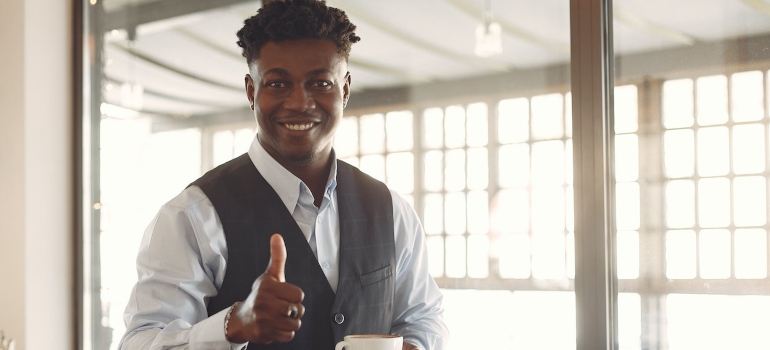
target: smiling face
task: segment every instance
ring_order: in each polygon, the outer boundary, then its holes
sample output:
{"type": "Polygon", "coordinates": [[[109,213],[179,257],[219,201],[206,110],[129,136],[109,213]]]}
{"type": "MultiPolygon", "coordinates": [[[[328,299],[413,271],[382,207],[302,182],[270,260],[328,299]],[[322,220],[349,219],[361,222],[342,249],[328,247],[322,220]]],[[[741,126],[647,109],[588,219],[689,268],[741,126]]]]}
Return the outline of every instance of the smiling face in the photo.
{"type": "Polygon", "coordinates": [[[344,105],[349,95],[350,77],[347,73],[347,63],[344,57],[338,53],[336,45],[332,41],[313,39],[271,41],[262,46],[255,64],[251,64],[251,74],[246,76],[246,91],[259,126],[259,141],[268,153],[286,168],[327,165],[331,151],[332,139],[343,113],[344,105]]]}

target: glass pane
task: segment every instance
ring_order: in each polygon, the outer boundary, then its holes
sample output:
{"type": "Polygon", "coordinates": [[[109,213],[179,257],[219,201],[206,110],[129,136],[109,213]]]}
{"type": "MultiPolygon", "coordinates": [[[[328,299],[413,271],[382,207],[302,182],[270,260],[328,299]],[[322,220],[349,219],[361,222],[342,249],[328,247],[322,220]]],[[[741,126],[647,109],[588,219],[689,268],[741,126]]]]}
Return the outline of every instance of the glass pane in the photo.
{"type": "Polygon", "coordinates": [[[668,129],[693,126],[693,114],[693,83],[691,79],[682,79],[678,80],[672,80],[666,81],[663,85],[663,125],[668,129]]]}
{"type": "Polygon", "coordinates": [[[620,182],[631,181],[635,181],[638,179],[639,167],[639,160],[638,139],[636,134],[628,134],[626,135],[617,135],[615,138],[615,181],[620,182]]]}
{"type": "Polygon", "coordinates": [[[488,178],[489,170],[487,148],[474,148],[467,151],[468,172],[467,177],[467,184],[469,189],[480,190],[486,189],[488,185],[488,178]]]}
{"type": "Polygon", "coordinates": [[[617,253],[618,279],[635,279],[639,277],[639,259],[640,255],[639,250],[639,236],[637,231],[618,231],[617,236],[617,253]]]}
{"type": "Polygon", "coordinates": [[[693,175],[694,163],[695,165],[694,132],[691,130],[676,130],[665,132],[663,136],[665,175],[670,178],[688,177],[693,175]]]}
{"type": "Polygon", "coordinates": [[[563,96],[559,94],[543,95],[532,97],[532,137],[536,139],[546,139],[561,138],[564,133],[564,125],[563,120],[564,116],[563,109],[563,96]]]}
{"type": "Polygon", "coordinates": [[[715,76],[701,77],[697,79],[697,97],[698,125],[708,125],[723,124],[728,120],[727,87],[727,78],[722,75],[715,76]]]}
{"type": "MultiPolygon", "coordinates": [[[[639,203],[639,228],[623,230],[618,219],[618,275],[622,270],[624,261],[620,247],[627,232],[637,232],[639,255],[638,276],[633,280],[618,280],[620,290],[638,296],[640,310],[619,306],[620,349],[677,349],[767,348],[769,341],[756,335],[764,325],[770,325],[770,318],[752,316],[770,305],[770,298],[749,296],[763,294],[768,287],[767,268],[768,178],[768,108],[770,61],[766,43],[770,30],[765,1],[667,1],[623,0],[613,2],[613,38],[616,86],[636,86],[638,97],[638,128],[634,130],[618,129],[619,119],[615,119],[615,168],[616,209],[619,217],[625,202],[639,203]],[[631,142],[623,139],[627,134],[636,136],[638,154],[635,160],[624,148],[631,142]],[[637,178],[628,173],[633,162],[637,162],[637,178]],[[638,185],[638,191],[628,191],[627,183],[638,185]],[[756,311],[749,305],[757,303],[756,311]]],[[[616,87],[614,99],[616,115],[620,98],[616,87]]]]}
{"type": "Polygon", "coordinates": [[[767,234],[765,230],[761,229],[737,229],[735,232],[735,277],[743,279],[762,279],[767,277],[767,254],[767,234]]]}
{"type": "Polygon", "coordinates": [[[387,185],[392,189],[403,194],[408,194],[413,192],[414,188],[414,165],[413,154],[404,152],[402,153],[394,153],[388,154],[386,159],[387,179],[387,185]]]}
{"type": "Polygon", "coordinates": [[[361,147],[360,147],[362,154],[380,153],[384,151],[385,135],[384,116],[381,114],[373,114],[371,115],[365,115],[360,118],[361,129],[360,130],[361,135],[360,137],[361,147]]]}
{"type": "Polygon", "coordinates": [[[338,157],[342,158],[357,155],[359,150],[358,145],[359,144],[358,137],[358,118],[354,117],[344,117],[341,121],[334,139],[334,148],[338,157]]]}
{"type": "Polygon", "coordinates": [[[530,166],[529,144],[518,144],[516,145],[508,145],[499,147],[499,161],[498,165],[499,171],[499,183],[501,187],[516,187],[527,186],[529,183],[529,171],[526,171],[530,166]]]}
{"type": "Polygon", "coordinates": [[[763,226],[767,221],[767,197],[761,194],[766,194],[766,177],[752,176],[750,177],[737,177],[733,180],[734,202],[734,222],[736,226],[763,226]]]}
{"type": "Polygon", "coordinates": [[[445,127],[445,146],[449,148],[456,148],[466,146],[466,122],[465,109],[459,106],[451,106],[446,108],[445,121],[444,125],[445,127]]]}
{"type": "Polygon", "coordinates": [[[724,227],[730,225],[730,181],[725,178],[713,178],[709,179],[701,179],[698,183],[698,201],[699,223],[701,227],[724,227]]]}
{"type": "Polygon", "coordinates": [[[461,150],[453,150],[445,152],[445,168],[444,172],[445,182],[445,189],[448,191],[460,191],[466,188],[466,164],[465,151],[460,149],[461,150]]]}
{"type": "Polygon", "coordinates": [[[665,247],[666,277],[672,279],[691,279],[696,277],[696,242],[695,233],[691,230],[680,230],[678,231],[667,231],[666,236],[665,247]]]}
{"type": "MultiPolygon", "coordinates": [[[[473,347],[496,349],[576,349],[575,260],[572,123],[569,2],[493,1],[494,15],[485,20],[483,2],[461,1],[431,2],[396,0],[386,3],[371,1],[328,3],[347,12],[362,40],[351,48],[347,66],[352,82],[349,101],[341,112],[332,143],[336,157],[355,166],[401,194],[416,210],[425,233],[428,269],[443,293],[446,325],[452,332],[452,342],[443,349],[455,350],[473,347]],[[494,28],[500,28],[500,53],[484,46],[494,28]]],[[[194,6],[177,1],[145,0],[137,1],[92,1],[86,7],[106,31],[88,36],[94,57],[104,60],[86,66],[94,69],[93,91],[88,96],[98,99],[103,108],[85,120],[102,120],[90,128],[104,127],[101,138],[121,151],[91,145],[100,151],[104,201],[99,224],[89,237],[102,239],[100,278],[89,281],[104,294],[95,297],[107,311],[94,313],[93,334],[110,332],[110,337],[101,336],[98,349],[115,349],[122,334],[122,313],[134,282],[118,277],[135,274],[135,248],[158,208],[203,173],[246,151],[254,139],[254,115],[243,89],[244,74],[251,73],[235,42],[237,29],[267,1],[200,1],[194,6]],[[121,201],[134,183],[157,191],[135,191],[136,209],[121,201]],[[127,160],[136,170],[119,172],[112,168],[127,160]],[[120,119],[121,127],[108,126],[120,119]]],[[[630,183],[642,178],[637,155],[645,145],[635,133],[644,123],[638,110],[647,103],[634,83],[617,89],[616,130],[627,135],[622,167],[616,172],[630,183]]],[[[274,110],[257,109],[276,118],[290,117],[285,105],[274,110]]],[[[331,114],[332,110],[300,111],[290,116],[331,114]]],[[[186,344],[155,344],[162,348],[186,344]]]]}
{"type": "Polygon", "coordinates": [[[467,122],[467,145],[471,147],[477,147],[486,146],[489,132],[488,127],[488,114],[487,105],[484,103],[475,103],[469,105],[467,111],[468,115],[467,122]]]}
{"type": "Polygon", "coordinates": [[[760,173],[764,171],[766,166],[764,127],[759,124],[748,124],[746,125],[737,125],[733,127],[732,154],[733,171],[737,174],[745,174],[760,173]]]}
{"type": "Polygon", "coordinates": [[[498,138],[500,143],[514,143],[527,141],[529,137],[529,101],[525,98],[516,98],[514,99],[508,99],[500,101],[498,107],[498,138]]]}
{"type": "Polygon", "coordinates": [[[706,279],[724,279],[731,277],[731,239],[729,230],[719,229],[712,229],[710,230],[702,230],[699,234],[699,264],[700,277],[706,279]]]}
{"type": "Polygon", "coordinates": [[[731,76],[731,96],[733,120],[736,122],[753,121],[763,119],[765,116],[763,93],[763,74],[759,71],[751,71],[747,72],[736,73],[731,76]]]}
{"type": "Polygon", "coordinates": [[[413,147],[413,128],[412,113],[408,111],[389,112],[385,118],[386,122],[387,144],[388,151],[410,151],[413,147]]]}
{"type": "Polygon", "coordinates": [[[638,127],[638,96],[637,87],[634,85],[615,86],[614,93],[614,129],[617,134],[633,132],[637,131],[638,127]]]}
{"type": "Polygon", "coordinates": [[[726,175],[729,171],[729,142],[728,129],[725,127],[711,127],[698,130],[697,134],[698,174],[702,176],[711,176],[726,175]]]}
{"type": "Polygon", "coordinates": [[[549,185],[564,184],[566,181],[564,167],[565,163],[564,146],[563,142],[559,141],[545,141],[532,144],[532,177],[533,185],[549,185]]]}
{"type": "Polygon", "coordinates": [[[424,181],[423,185],[425,190],[435,192],[440,191],[444,188],[443,181],[443,152],[439,151],[430,151],[425,153],[423,158],[424,168],[423,166],[424,181]]]}
{"type": "Polygon", "coordinates": [[[667,183],[666,187],[665,196],[666,219],[667,227],[672,228],[686,228],[695,226],[695,185],[693,181],[689,180],[675,180],[667,183]]]}
{"type": "Polygon", "coordinates": [[[638,183],[632,182],[630,183],[618,183],[616,186],[616,222],[618,230],[638,230],[640,226],[640,192],[638,183]]]}
{"type": "Polygon", "coordinates": [[[425,109],[423,113],[423,143],[426,148],[432,148],[430,149],[441,148],[443,145],[443,136],[444,132],[443,121],[443,112],[441,108],[434,108],[425,109]]]}

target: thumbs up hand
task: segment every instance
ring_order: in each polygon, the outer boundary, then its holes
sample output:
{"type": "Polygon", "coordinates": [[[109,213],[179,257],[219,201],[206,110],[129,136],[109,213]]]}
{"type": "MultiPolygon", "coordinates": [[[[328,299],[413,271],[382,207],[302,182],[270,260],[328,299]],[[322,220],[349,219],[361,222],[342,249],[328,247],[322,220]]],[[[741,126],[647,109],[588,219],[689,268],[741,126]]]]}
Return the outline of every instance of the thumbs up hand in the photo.
{"type": "Polygon", "coordinates": [[[282,238],[279,234],[273,234],[270,241],[271,259],[265,272],[254,282],[251,292],[247,298],[232,311],[226,332],[226,336],[229,341],[235,343],[241,343],[250,342],[268,344],[274,341],[279,342],[287,342],[294,338],[294,332],[300,328],[301,324],[300,319],[304,313],[304,308],[301,303],[304,297],[304,293],[299,287],[285,282],[285,264],[287,257],[286,247],[282,238]]]}

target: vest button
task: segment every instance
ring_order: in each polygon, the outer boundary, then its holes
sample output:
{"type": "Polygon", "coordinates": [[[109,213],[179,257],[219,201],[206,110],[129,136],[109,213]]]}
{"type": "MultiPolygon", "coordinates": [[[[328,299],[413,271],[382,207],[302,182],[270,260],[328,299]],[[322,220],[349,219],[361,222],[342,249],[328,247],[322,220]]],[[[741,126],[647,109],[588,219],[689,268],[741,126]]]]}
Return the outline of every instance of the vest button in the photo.
{"type": "Polygon", "coordinates": [[[334,320],[337,324],[341,324],[343,323],[345,319],[343,314],[341,313],[336,313],[334,316],[334,320]]]}

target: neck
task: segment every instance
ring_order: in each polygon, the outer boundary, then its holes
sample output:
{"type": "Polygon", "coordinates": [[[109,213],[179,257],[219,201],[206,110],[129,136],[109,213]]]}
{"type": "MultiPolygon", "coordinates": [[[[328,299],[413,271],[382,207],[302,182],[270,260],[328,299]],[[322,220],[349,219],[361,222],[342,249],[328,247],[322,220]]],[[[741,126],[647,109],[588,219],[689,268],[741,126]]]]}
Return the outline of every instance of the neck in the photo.
{"type": "Polygon", "coordinates": [[[322,201],[326,190],[326,186],[331,169],[332,161],[332,156],[328,156],[323,160],[317,160],[308,164],[299,165],[291,164],[282,164],[287,170],[297,177],[308,186],[314,198],[314,204],[316,207],[320,207],[322,201]]]}

